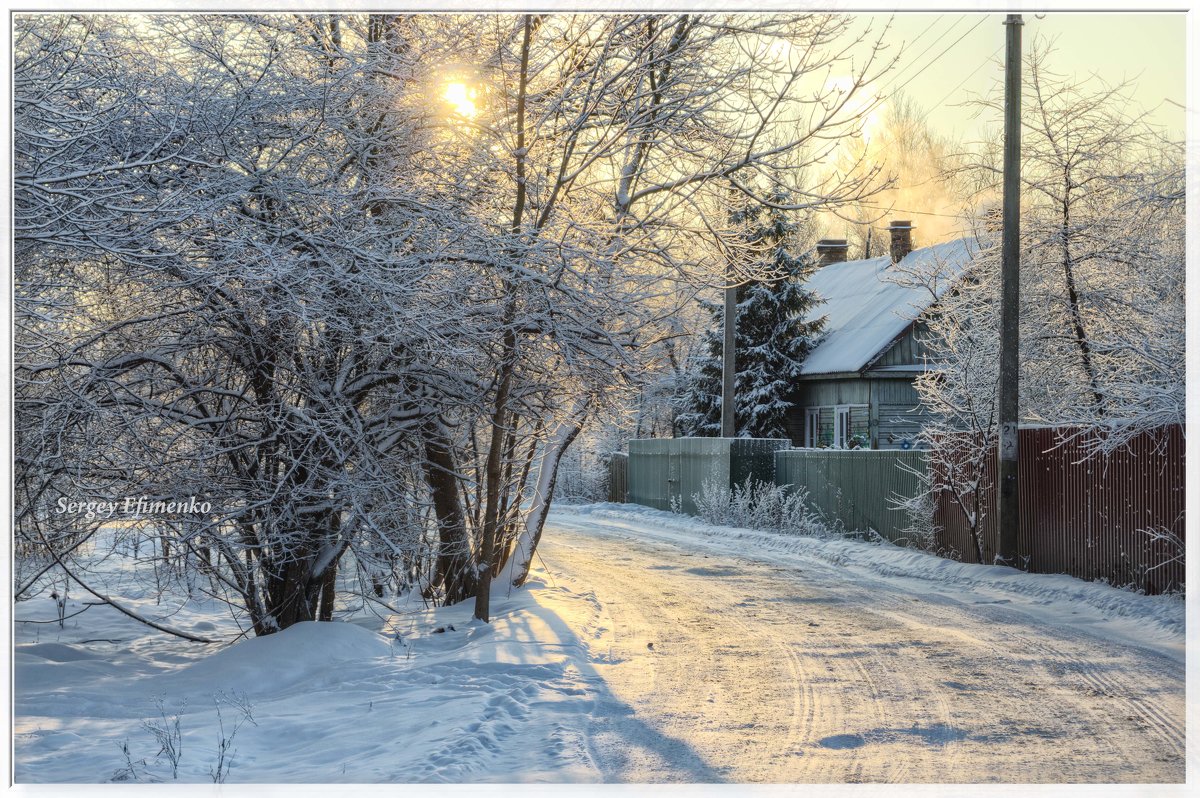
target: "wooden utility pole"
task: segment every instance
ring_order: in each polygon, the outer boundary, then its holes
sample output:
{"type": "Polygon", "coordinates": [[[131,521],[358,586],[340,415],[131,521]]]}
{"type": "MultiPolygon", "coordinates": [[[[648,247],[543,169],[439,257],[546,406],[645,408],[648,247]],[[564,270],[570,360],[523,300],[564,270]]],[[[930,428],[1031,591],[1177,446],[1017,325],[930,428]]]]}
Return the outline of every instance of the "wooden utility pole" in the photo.
{"type": "Polygon", "coordinates": [[[998,559],[1015,566],[1020,522],[1018,466],[1019,300],[1020,153],[1021,131],[1021,29],[1023,22],[1021,14],[1008,14],[1006,21],[1005,129],[1003,173],[1003,216],[1001,282],[1000,358],[998,388],[998,461],[997,465],[998,491],[997,513],[999,536],[997,553],[998,559]]]}
{"type": "Polygon", "coordinates": [[[732,285],[733,269],[727,269],[723,323],[724,331],[722,374],[723,380],[721,414],[721,438],[735,438],[735,370],[736,366],[735,349],[737,305],[737,289],[732,285]]]}

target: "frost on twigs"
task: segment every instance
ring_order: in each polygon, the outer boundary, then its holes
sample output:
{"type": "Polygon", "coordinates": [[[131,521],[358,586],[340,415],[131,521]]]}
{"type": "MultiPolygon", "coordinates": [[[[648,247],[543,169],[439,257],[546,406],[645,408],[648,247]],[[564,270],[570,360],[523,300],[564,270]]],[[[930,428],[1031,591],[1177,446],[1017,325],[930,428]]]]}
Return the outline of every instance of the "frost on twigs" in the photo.
{"type": "MultiPolygon", "coordinates": [[[[180,702],[173,710],[168,710],[164,695],[154,698],[155,716],[142,721],[141,728],[151,736],[159,750],[149,757],[135,758],[128,739],[118,744],[125,763],[109,779],[114,782],[179,780],[183,756],[183,719],[187,701],[180,702]]],[[[243,693],[220,693],[213,694],[217,729],[214,757],[207,774],[214,783],[224,783],[230,775],[236,753],[233,744],[238,733],[246,723],[257,726],[248,697],[243,693]],[[227,724],[226,711],[232,707],[236,716],[227,724]]]]}
{"type": "Polygon", "coordinates": [[[186,700],[180,704],[174,712],[168,715],[164,697],[158,696],[154,701],[157,712],[157,717],[144,721],[142,725],[143,729],[151,733],[159,747],[159,751],[155,756],[156,760],[160,757],[165,758],[173,781],[178,778],[179,765],[183,754],[181,720],[186,704],[186,700]]]}
{"type": "Polygon", "coordinates": [[[233,764],[236,749],[231,748],[239,729],[247,722],[257,726],[252,715],[252,708],[245,693],[230,696],[223,693],[213,697],[215,705],[219,729],[216,760],[208,771],[213,783],[224,783],[227,779],[233,764]],[[221,708],[222,701],[237,711],[237,718],[227,730],[221,708]]]}
{"type": "Polygon", "coordinates": [[[729,488],[714,480],[705,480],[700,491],[693,495],[699,518],[714,525],[776,531],[784,533],[811,536],[826,536],[834,534],[821,515],[810,508],[805,490],[801,487],[785,487],[747,477],[745,483],[729,488]]]}

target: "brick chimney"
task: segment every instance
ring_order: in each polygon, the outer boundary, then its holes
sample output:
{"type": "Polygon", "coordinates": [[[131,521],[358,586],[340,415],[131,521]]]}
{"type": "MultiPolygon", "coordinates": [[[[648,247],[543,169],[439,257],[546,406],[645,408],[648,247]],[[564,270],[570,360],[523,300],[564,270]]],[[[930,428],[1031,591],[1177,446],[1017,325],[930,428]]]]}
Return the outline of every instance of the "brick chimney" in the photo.
{"type": "Polygon", "coordinates": [[[912,232],[914,225],[908,220],[893,220],[888,228],[890,235],[890,254],[893,262],[899,262],[913,250],[912,232]]]}
{"type": "Polygon", "coordinates": [[[819,259],[819,266],[823,266],[846,261],[848,250],[848,241],[845,239],[823,239],[817,242],[816,248],[819,259]]]}

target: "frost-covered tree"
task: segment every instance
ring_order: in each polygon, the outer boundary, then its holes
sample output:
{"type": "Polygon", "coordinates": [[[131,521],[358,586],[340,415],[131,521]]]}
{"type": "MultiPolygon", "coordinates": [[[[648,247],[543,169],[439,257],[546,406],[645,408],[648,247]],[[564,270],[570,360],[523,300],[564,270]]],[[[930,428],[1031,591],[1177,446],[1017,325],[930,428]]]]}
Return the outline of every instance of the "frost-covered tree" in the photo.
{"type": "MultiPolygon", "coordinates": [[[[391,585],[441,604],[476,596],[478,617],[486,619],[492,578],[507,586],[525,579],[554,491],[559,463],[588,420],[632,389],[671,337],[679,286],[711,283],[715,262],[695,240],[723,216],[729,186],[753,198],[764,170],[797,191],[796,211],[837,205],[872,190],[871,169],[800,180],[862,122],[851,99],[889,66],[872,57],[852,60],[844,45],[853,23],[831,15],[243,15],[124,17],[20,16],[15,23],[15,180],[17,292],[18,537],[82,584],[91,579],[75,547],[101,525],[48,513],[57,497],[203,496],[211,510],[140,524],[160,561],[181,573],[202,573],[259,635],[333,613],[340,590],[379,600],[391,585]],[[849,86],[813,91],[811,83],[833,67],[853,73],[849,86]]],[[[37,589],[36,567],[17,592],[37,589]]]]}
{"type": "MultiPolygon", "coordinates": [[[[1125,426],[1113,406],[1116,381],[1127,380],[1146,366],[1130,356],[1147,342],[1131,346],[1130,333],[1182,311],[1182,257],[1173,241],[1182,239],[1182,147],[1151,127],[1120,86],[1109,87],[1094,79],[1081,82],[1055,75],[1049,67],[1054,53],[1043,43],[1036,43],[1026,58],[1022,146],[1021,359],[1021,413],[1032,422],[1125,426]],[[1155,311],[1146,300],[1151,295],[1163,304],[1155,311]]],[[[1175,365],[1155,371],[1159,399],[1181,409],[1182,338],[1160,326],[1150,338],[1158,350],[1152,360],[1175,365]]],[[[967,153],[958,173],[972,179],[976,198],[988,203],[997,195],[1001,170],[998,138],[967,153]]],[[[978,291],[994,290],[990,271],[981,275],[978,291]]],[[[1000,114],[1000,100],[984,99],[980,107],[1000,114]]]]}
{"type": "MultiPolygon", "coordinates": [[[[733,274],[769,274],[768,279],[751,279],[736,289],[737,313],[735,336],[735,428],[739,437],[786,438],[786,414],[791,405],[786,396],[793,390],[805,357],[819,339],[823,318],[815,318],[820,300],[804,283],[815,267],[810,238],[786,211],[742,201],[729,219],[739,238],[728,247],[735,261],[733,274]]],[[[695,359],[676,421],[680,433],[686,436],[717,436],[721,432],[722,377],[724,342],[724,303],[702,302],[711,322],[704,334],[701,350],[695,359]]],[[[785,204],[783,197],[776,204],[785,204]]]]}
{"type": "MultiPolygon", "coordinates": [[[[86,49],[60,67],[59,80],[29,80],[19,98],[20,147],[65,158],[80,134],[56,141],[41,118],[49,103],[69,104],[89,121],[89,107],[63,91],[80,71],[101,70],[117,132],[154,141],[162,128],[173,147],[161,158],[130,157],[131,146],[110,135],[80,153],[79,168],[54,173],[55,157],[31,157],[16,186],[22,205],[33,206],[45,186],[73,198],[99,180],[113,197],[128,194],[139,202],[113,203],[113,218],[62,225],[61,216],[43,210],[16,238],[30,257],[20,279],[31,325],[46,315],[49,300],[26,277],[55,262],[61,322],[43,336],[23,335],[17,369],[24,409],[64,430],[87,430],[86,442],[69,453],[52,486],[32,502],[22,534],[44,537],[36,525],[55,516],[45,508],[56,497],[202,497],[210,512],[142,521],[164,559],[178,560],[183,568],[210,567],[217,589],[243,610],[259,635],[332,613],[336,568],[344,553],[357,547],[356,566],[369,568],[379,548],[408,558],[423,575],[430,550],[410,508],[427,504],[420,480],[421,429],[437,423],[429,352],[442,359],[446,374],[457,374],[438,330],[423,333],[403,320],[427,314],[433,289],[455,270],[449,258],[430,268],[439,250],[428,215],[418,227],[392,210],[417,198],[395,176],[425,143],[411,111],[375,80],[376,70],[397,74],[411,65],[361,30],[352,48],[347,30],[337,56],[311,42],[303,20],[168,16],[135,30],[114,31],[102,50],[86,49]],[[135,101],[124,101],[110,89],[125,79],[143,82],[135,101]],[[63,231],[47,243],[45,228],[63,231]],[[378,125],[371,110],[388,110],[378,125]],[[399,148],[371,161],[388,144],[399,148]]],[[[41,64],[40,19],[25,20],[21,66],[41,64]]],[[[32,447],[29,476],[46,475],[45,447],[32,447]]],[[[92,36],[89,21],[64,20],[81,42],[92,36]]],[[[438,379],[438,396],[454,392],[450,379],[438,379]]]]}
{"type": "Polygon", "coordinates": [[[540,16],[487,18],[471,48],[485,56],[476,117],[465,128],[499,140],[490,151],[494,166],[482,173],[476,196],[494,213],[495,247],[507,253],[513,269],[496,287],[501,311],[495,330],[489,393],[494,409],[480,431],[479,483],[485,485],[479,553],[482,586],[477,595],[477,616],[487,617],[487,587],[498,564],[516,553],[506,578],[520,583],[528,569],[550,499],[556,462],[588,416],[636,379],[645,362],[641,354],[668,334],[662,322],[672,314],[674,285],[712,280],[721,270],[694,241],[705,236],[725,209],[730,183],[741,193],[763,200],[756,175],[771,171],[800,198],[796,210],[839,204],[873,189],[874,174],[870,169],[829,174],[819,180],[801,180],[810,166],[821,161],[863,121],[851,101],[869,83],[862,78],[887,66],[872,57],[852,65],[834,43],[849,30],[849,20],[822,15],[746,17],[686,14],[669,16],[540,16]],[[512,517],[520,503],[502,498],[513,418],[550,434],[528,514],[512,517]],[[512,391],[543,370],[552,363],[558,384],[538,392],[551,406],[538,414],[514,413],[509,405],[512,391]],[[811,82],[833,62],[843,63],[854,75],[845,89],[820,89],[823,100],[813,98],[811,82]],[[547,324],[563,327],[566,333],[547,335],[547,324]]]}
{"type": "MultiPolygon", "coordinates": [[[[1026,63],[1023,120],[1020,321],[1020,412],[1022,421],[1074,426],[1101,449],[1115,447],[1144,430],[1183,421],[1184,384],[1182,147],[1151,128],[1119,89],[1057,78],[1046,68],[1050,54],[1044,46],[1035,46],[1026,63]]],[[[988,509],[981,503],[985,462],[994,456],[999,335],[1000,228],[994,208],[981,214],[976,235],[981,248],[968,269],[929,314],[927,347],[937,368],[918,378],[916,386],[933,420],[922,433],[930,446],[932,489],[949,494],[974,533],[975,556],[982,557],[984,546],[977,533],[988,509]]],[[[974,180],[983,209],[995,200],[1000,172],[998,140],[967,154],[960,173],[974,180]]],[[[998,113],[1001,106],[989,100],[985,106],[998,113]]]]}

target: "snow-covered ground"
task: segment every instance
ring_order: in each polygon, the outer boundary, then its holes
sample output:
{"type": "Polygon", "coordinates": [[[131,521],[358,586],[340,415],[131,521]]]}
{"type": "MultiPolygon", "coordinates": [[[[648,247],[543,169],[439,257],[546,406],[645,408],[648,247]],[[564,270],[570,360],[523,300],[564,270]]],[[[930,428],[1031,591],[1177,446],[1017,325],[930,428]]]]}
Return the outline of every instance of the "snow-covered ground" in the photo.
{"type": "MultiPolygon", "coordinates": [[[[238,723],[229,782],[720,781],[797,782],[1180,782],[1184,775],[1183,602],[1056,577],[954,563],[894,547],[711,527],[689,518],[623,505],[594,505],[553,511],[530,588],[495,598],[492,625],[471,622],[471,606],[347,612],[343,623],[299,625],[273,636],[218,647],[169,638],[101,605],[56,624],[54,604],[46,597],[16,605],[14,773],[18,782],[172,781],[171,768],[153,733],[180,721],[179,781],[210,782],[221,742],[238,723]]],[[[233,637],[237,628],[218,606],[195,601],[159,604],[130,585],[124,592],[130,607],[197,634],[233,637]]],[[[84,608],[73,592],[68,613],[84,608]]]]}

